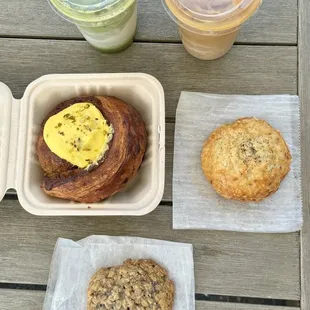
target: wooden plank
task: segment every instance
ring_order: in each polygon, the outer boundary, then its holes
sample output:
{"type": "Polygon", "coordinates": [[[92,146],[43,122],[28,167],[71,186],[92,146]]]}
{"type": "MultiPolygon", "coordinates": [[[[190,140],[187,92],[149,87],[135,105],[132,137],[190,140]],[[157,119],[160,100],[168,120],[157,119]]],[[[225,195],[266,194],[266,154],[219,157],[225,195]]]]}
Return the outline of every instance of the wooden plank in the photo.
{"type": "Polygon", "coordinates": [[[33,216],[24,211],[17,201],[5,200],[0,203],[0,282],[47,284],[48,275],[51,257],[55,243],[58,237],[68,238],[78,240],[93,234],[136,236],[192,243],[194,247],[196,293],[236,296],[244,296],[296,300],[300,300],[299,257],[299,234],[254,234],[227,232],[203,231],[181,231],[172,230],[172,208],[167,206],[159,206],[152,214],[142,217],[41,217],[33,216]]]}
{"type": "Polygon", "coordinates": [[[19,309],[28,310],[42,310],[44,300],[45,292],[39,291],[18,290],[4,289],[0,289],[0,304],[2,310],[21,310],[19,309]]]}
{"type": "MultiPolygon", "coordinates": [[[[18,37],[27,36],[34,37],[81,38],[81,35],[75,26],[65,21],[53,12],[46,1],[38,0],[29,0],[25,1],[13,0],[2,0],[0,4],[0,36],[14,36],[18,37]]],[[[296,44],[297,40],[297,0],[264,0],[259,12],[253,16],[242,30],[238,42],[255,43],[292,44],[296,44]]],[[[176,25],[164,10],[160,0],[139,0],[139,20],[136,40],[141,41],[172,41],[176,42],[180,41],[177,31],[176,25]]]]}
{"type": "MultiPolygon", "coordinates": [[[[18,290],[4,289],[0,289],[0,302],[2,310],[37,310],[41,309],[44,301],[45,292],[43,291],[18,290]]],[[[196,310],[293,310],[300,310],[300,308],[295,308],[275,306],[256,305],[248,304],[241,304],[218,302],[196,301],[196,310]]]]}
{"type": "Polygon", "coordinates": [[[158,78],[164,86],[166,98],[166,117],[175,117],[175,111],[181,90],[221,93],[229,94],[233,93],[240,94],[297,94],[297,47],[235,46],[227,56],[217,61],[209,62],[203,62],[192,57],[184,51],[182,46],[178,44],[160,44],[136,43],[123,53],[112,55],[103,55],[89,46],[86,42],[68,41],[9,39],[0,39],[0,80],[10,87],[15,97],[21,97],[26,87],[29,83],[43,74],[56,73],[80,73],[91,72],[95,73],[110,72],[143,72],[151,74],[158,78]]]}
{"type": "Polygon", "coordinates": [[[248,43],[255,42],[269,44],[271,43],[276,44],[297,44],[297,27],[298,19],[294,12],[298,10],[298,1],[294,0],[290,1],[274,0],[263,0],[263,3],[260,9],[245,25],[241,30],[240,36],[237,42],[248,43]],[[288,31],[288,33],[284,35],[281,33],[288,31]],[[277,38],[278,34],[281,36],[277,38]],[[280,29],[284,26],[283,30],[280,29]]]}
{"type": "Polygon", "coordinates": [[[283,307],[279,306],[256,305],[249,304],[245,304],[218,302],[213,302],[197,301],[196,304],[196,310],[300,310],[300,308],[283,307]]]}
{"type": "Polygon", "coordinates": [[[299,94],[301,101],[301,129],[302,133],[301,137],[302,163],[303,200],[304,214],[304,222],[303,229],[301,233],[301,288],[302,292],[301,299],[301,309],[306,310],[310,309],[310,227],[310,195],[309,191],[310,177],[310,164],[308,155],[310,151],[310,123],[309,119],[310,113],[310,78],[309,74],[310,70],[310,57],[309,53],[310,47],[310,22],[309,18],[310,14],[310,4],[309,0],[301,0],[299,3],[299,32],[299,94]]]}

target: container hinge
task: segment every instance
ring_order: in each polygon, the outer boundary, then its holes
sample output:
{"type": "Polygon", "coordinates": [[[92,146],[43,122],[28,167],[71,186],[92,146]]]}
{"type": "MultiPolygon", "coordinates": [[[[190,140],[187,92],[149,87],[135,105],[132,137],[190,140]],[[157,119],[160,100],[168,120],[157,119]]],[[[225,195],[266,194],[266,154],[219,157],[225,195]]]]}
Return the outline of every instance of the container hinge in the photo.
{"type": "Polygon", "coordinates": [[[7,137],[9,140],[9,151],[7,179],[7,189],[13,188],[16,189],[16,177],[17,155],[19,147],[19,135],[20,113],[20,100],[14,99],[14,97],[12,101],[11,118],[11,124],[10,133],[9,137],[7,137]]]}

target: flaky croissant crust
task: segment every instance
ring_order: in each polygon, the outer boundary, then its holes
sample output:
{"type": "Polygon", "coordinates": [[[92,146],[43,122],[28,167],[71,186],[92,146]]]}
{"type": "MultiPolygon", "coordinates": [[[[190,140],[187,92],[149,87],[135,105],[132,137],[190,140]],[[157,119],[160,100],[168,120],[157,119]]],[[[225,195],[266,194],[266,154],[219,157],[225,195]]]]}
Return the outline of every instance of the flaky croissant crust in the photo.
{"type": "Polygon", "coordinates": [[[40,164],[44,172],[44,178],[42,186],[45,193],[51,196],[80,202],[89,203],[97,202],[111,196],[121,190],[135,175],[141,164],[146,150],[147,140],[147,134],[145,124],[139,113],[130,105],[121,100],[114,97],[102,96],[82,96],[70,99],[59,104],[54,110],[49,113],[43,122],[37,144],[37,153],[40,164]],[[74,104],[81,102],[88,102],[94,104],[100,111],[109,124],[112,124],[114,131],[113,137],[109,144],[109,148],[104,157],[98,164],[87,170],[81,169],[60,158],[50,150],[43,138],[43,131],[46,121],[53,115],[74,104]]]}

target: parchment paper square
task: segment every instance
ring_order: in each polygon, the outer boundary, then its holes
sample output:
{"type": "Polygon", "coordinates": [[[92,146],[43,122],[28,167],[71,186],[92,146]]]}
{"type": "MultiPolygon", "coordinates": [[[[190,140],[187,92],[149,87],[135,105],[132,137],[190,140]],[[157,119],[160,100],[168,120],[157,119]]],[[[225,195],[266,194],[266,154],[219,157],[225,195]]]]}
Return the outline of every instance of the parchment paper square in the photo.
{"type": "Polygon", "coordinates": [[[63,238],[58,239],[53,255],[48,284],[43,310],[86,310],[87,306],[87,291],[89,282],[91,277],[98,269],[122,264],[127,259],[152,259],[167,270],[170,278],[174,281],[175,287],[175,293],[174,310],[190,310],[195,309],[195,292],[194,273],[193,252],[191,244],[179,243],[149,239],[130,237],[92,236],[76,242],[63,238]]]}
{"type": "Polygon", "coordinates": [[[297,96],[283,95],[261,96],[222,95],[182,92],[177,109],[175,135],[173,183],[173,228],[178,229],[198,229],[274,233],[281,233],[297,231],[301,229],[302,221],[300,138],[300,113],[299,100],[297,96]],[[281,132],[289,147],[293,158],[291,170],[282,183],[279,190],[274,194],[258,203],[243,203],[225,199],[218,195],[203,175],[200,157],[203,144],[214,129],[223,124],[232,122],[239,118],[251,116],[263,119],[281,132]]]}

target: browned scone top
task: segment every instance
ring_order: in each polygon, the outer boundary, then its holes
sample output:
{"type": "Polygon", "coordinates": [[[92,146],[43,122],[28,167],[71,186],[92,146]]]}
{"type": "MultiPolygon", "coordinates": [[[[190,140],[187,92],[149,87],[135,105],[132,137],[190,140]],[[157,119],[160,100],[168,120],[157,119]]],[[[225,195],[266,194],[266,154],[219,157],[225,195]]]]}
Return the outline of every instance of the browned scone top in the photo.
{"type": "Polygon", "coordinates": [[[174,299],[174,284],[169,278],[166,270],[151,260],[134,260],[128,259],[121,265],[108,268],[102,268],[93,275],[90,281],[88,289],[88,299],[87,310],[93,310],[102,309],[111,310],[115,309],[124,310],[155,310],[172,310],[174,299]]]}
{"type": "Polygon", "coordinates": [[[260,201],[278,190],[281,182],[290,170],[291,158],[290,152],[281,134],[265,121],[253,117],[240,119],[231,124],[227,124],[219,127],[213,132],[204,144],[201,156],[202,168],[206,177],[210,182],[213,187],[219,194],[228,199],[233,199],[241,201],[260,201]]]}
{"type": "Polygon", "coordinates": [[[37,144],[37,153],[40,164],[45,173],[42,188],[48,195],[75,201],[88,203],[97,202],[111,196],[122,189],[132,178],[135,175],[141,164],[146,150],[147,140],[147,134],[145,124],[139,113],[130,105],[121,100],[114,97],[102,96],[83,96],[70,99],[61,103],[53,110],[49,113],[43,122],[37,144]],[[100,111],[109,124],[112,124],[114,131],[113,137],[109,144],[109,149],[99,164],[87,170],[81,169],[60,158],[50,150],[44,140],[43,133],[44,125],[49,118],[66,108],[72,105],[81,102],[86,102],[94,104],[100,111]]]}

